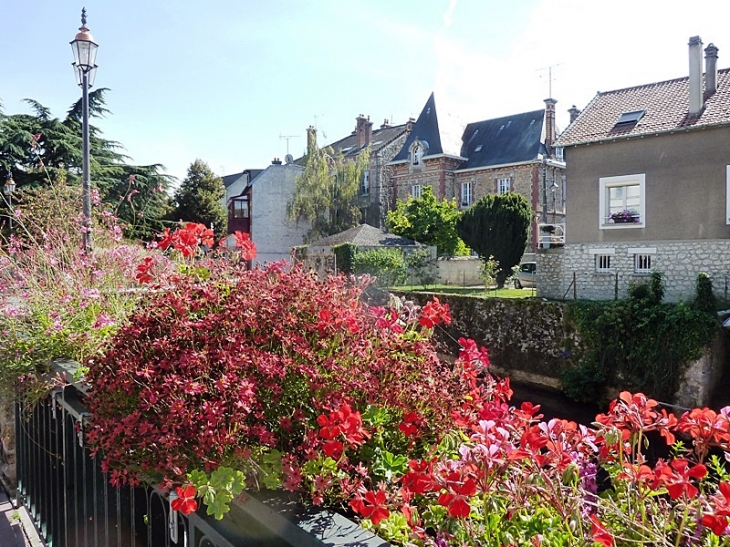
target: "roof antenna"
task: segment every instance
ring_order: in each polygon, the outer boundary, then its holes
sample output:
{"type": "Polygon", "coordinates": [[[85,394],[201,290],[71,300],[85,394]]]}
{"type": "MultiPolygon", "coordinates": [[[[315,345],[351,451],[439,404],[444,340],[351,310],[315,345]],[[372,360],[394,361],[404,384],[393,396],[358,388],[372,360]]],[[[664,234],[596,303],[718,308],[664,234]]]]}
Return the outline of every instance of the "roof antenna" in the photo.
{"type": "MultiPolygon", "coordinates": [[[[552,76],[552,69],[562,65],[564,63],[558,63],[550,66],[537,69],[539,71],[543,71],[548,70],[548,88],[549,90],[548,97],[551,98],[553,97],[552,92],[552,83],[554,79],[552,76]]],[[[542,78],[542,76],[539,77],[542,78]]]]}
{"type": "Polygon", "coordinates": [[[297,135],[284,135],[280,133],[279,138],[282,139],[286,139],[287,153],[288,156],[289,154],[289,143],[290,139],[300,137],[297,135]]]}

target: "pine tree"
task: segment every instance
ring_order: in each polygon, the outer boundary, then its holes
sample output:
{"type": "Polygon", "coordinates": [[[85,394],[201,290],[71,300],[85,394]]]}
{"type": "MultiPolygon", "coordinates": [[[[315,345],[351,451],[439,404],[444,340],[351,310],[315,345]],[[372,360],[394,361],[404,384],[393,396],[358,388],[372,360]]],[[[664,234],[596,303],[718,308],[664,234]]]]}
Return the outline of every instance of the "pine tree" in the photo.
{"type": "Polygon", "coordinates": [[[225,195],[225,189],[221,178],[215,175],[206,163],[197,158],[189,168],[186,177],[175,193],[174,200],[175,208],[171,216],[173,220],[201,223],[208,227],[212,226],[217,237],[223,237],[227,231],[227,215],[221,201],[225,195]]]}
{"type": "Polygon", "coordinates": [[[502,288],[513,267],[519,264],[525,249],[529,227],[534,213],[525,197],[516,193],[506,193],[504,194],[488,194],[463,213],[456,226],[459,234],[466,244],[478,254],[486,264],[492,257],[498,265],[496,280],[498,288],[502,288]]]}

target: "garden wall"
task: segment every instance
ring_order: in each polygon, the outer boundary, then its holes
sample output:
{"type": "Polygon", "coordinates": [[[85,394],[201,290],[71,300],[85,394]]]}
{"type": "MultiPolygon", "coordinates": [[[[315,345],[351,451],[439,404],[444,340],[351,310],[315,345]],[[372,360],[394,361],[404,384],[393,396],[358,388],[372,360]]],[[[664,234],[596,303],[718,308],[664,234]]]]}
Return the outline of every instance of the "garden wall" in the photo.
{"type": "Polygon", "coordinates": [[[437,261],[439,278],[438,283],[460,286],[472,286],[476,285],[480,286],[484,284],[480,274],[482,260],[476,257],[455,257],[457,258],[441,259],[437,261]]]}
{"type": "MultiPolygon", "coordinates": [[[[563,370],[578,363],[585,349],[575,328],[564,316],[565,303],[536,299],[519,299],[479,298],[456,295],[439,294],[439,300],[449,304],[452,315],[451,325],[437,327],[435,334],[440,351],[448,355],[458,355],[458,337],[467,337],[488,348],[493,371],[499,375],[504,375],[520,382],[557,389],[561,387],[560,377],[563,370]]],[[[718,331],[718,336],[700,359],[690,365],[680,380],[680,388],[674,399],[666,402],[684,407],[709,406],[714,391],[727,367],[727,335],[718,331]]],[[[423,305],[433,298],[433,293],[398,293],[423,305]]]]}

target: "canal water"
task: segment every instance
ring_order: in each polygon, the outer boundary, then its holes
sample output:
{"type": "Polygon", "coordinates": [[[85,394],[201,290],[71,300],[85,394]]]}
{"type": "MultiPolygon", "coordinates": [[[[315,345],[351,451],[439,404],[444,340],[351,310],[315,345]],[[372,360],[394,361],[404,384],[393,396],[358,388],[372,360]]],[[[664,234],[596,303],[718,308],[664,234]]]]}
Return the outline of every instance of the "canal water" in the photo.
{"type": "Polygon", "coordinates": [[[540,414],[544,414],[543,421],[555,418],[570,420],[587,426],[595,421],[595,417],[598,413],[605,412],[606,408],[600,408],[596,405],[585,404],[576,402],[566,396],[562,392],[519,383],[511,381],[510,385],[514,393],[511,401],[511,405],[518,406],[523,402],[528,401],[536,405],[540,405],[540,414]]]}

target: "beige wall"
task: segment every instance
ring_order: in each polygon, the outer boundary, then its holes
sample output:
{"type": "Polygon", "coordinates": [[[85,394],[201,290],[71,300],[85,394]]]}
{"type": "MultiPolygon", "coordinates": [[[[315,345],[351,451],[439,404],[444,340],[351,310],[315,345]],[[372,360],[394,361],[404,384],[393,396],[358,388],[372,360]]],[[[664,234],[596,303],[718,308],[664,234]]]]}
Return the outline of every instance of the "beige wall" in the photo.
{"type": "Polygon", "coordinates": [[[567,209],[566,243],[617,243],[634,241],[671,240],[702,240],[730,238],[730,226],[726,225],[726,166],[730,164],[730,126],[672,134],[566,148],[568,200],[567,209]],[[599,177],[645,174],[646,228],[599,230],[599,177]]]}

